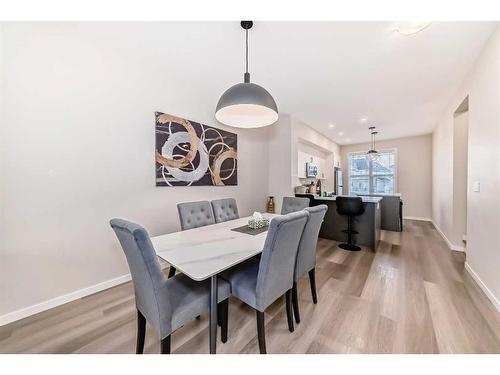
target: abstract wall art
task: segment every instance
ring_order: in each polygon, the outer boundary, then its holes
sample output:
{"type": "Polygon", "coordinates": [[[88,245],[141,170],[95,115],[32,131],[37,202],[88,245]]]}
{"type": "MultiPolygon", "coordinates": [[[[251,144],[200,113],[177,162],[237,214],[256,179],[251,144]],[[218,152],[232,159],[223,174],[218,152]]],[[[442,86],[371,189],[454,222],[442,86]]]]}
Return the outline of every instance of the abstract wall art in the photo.
{"type": "Polygon", "coordinates": [[[237,185],[237,134],[226,131],[210,126],[156,111],[155,118],[156,149],[155,153],[156,167],[156,186],[218,186],[237,185]]]}

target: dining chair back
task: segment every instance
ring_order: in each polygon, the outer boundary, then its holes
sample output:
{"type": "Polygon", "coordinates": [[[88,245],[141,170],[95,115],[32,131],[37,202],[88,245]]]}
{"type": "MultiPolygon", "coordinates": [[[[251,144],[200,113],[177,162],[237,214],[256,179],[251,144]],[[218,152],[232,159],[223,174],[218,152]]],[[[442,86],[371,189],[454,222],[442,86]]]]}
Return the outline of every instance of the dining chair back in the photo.
{"type": "Polygon", "coordinates": [[[211,205],[208,201],[196,201],[194,202],[186,202],[177,204],[178,213],[182,230],[186,230],[190,229],[204,226],[212,224],[215,224],[215,221],[211,205]]]}
{"type": "Polygon", "coordinates": [[[212,200],[211,203],[212,208],[216,224],[217,223],[224,222],[226,221],[238,219],[239,215],[236,200],[233,198],[225,198],[227,199],[212,200]]]}
{"type": "Polygon", "coordinates": [[[300,211],[309,206],[310,202],[311,201],[307,198],[297,197],[283,197],[281,212],[282,215],[285,215],[294,212],[300,211]]]}
{"type": "Polygon", "coordinates": [[[299,242],[300,240],[309,215],[308,211],[301,211],[276,217],[271,220],[268,232],[260,261],[256,285],[256,309],[263,311],[278,298],[292,288],[294,271],[299,242]]]}
{"type": "Polygon", "coordinates": [[[118,238],[126,257],[131,273],[134,288],[136,305],[138,310],[145,316],[146,320],[155,327],[160,334],[169,334],[171,330],[170,323],[171,310],[168,301],[164,298],[164,294],[159,293],[163,286],[165,279],[149,236],[146,230],[139,225],[122,219],[112,219],[110,223],[118,238]]]}
{"type": "Polygon", "coordinates": [[[298,324],[300,321],[300,314],[298,302],[298,291],[297,284],[299,280],[305,273],[309,274],[310,285],[313,302],[317,304],[317,297],[315,277],[316,252],[318,237],[323,220],[328,208],[326,205],[322,204],[317,206],[305,208],[305,209],[309,214],[309,218],[306,224],[299,244],[294,273],[294,279],[292,293],[292,299],[295,319],[298,324]]]}
{"type": "Polygon", "coordinates": [[[324,217],[328,207],[323,204],[313,207],[309,207],[305,209],[309,214],[309,219],[304,229],[299,245],[294,275],[294,280],[297,281],[305,273],[315,268],[316,258],[316,250],[319,233],[324,217]]]}

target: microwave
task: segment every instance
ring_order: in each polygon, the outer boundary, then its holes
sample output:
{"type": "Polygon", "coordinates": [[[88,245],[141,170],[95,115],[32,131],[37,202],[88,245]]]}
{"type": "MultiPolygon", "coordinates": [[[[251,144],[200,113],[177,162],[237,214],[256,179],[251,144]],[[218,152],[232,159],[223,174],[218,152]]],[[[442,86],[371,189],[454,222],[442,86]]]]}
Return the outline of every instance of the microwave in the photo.
{"type": "Polygon", "coordinates": [[[306,162],[306,177],[309,178],[316,178],[318,174],[318,168],[316,164],[308,162],[307,164],[306,162]]]}

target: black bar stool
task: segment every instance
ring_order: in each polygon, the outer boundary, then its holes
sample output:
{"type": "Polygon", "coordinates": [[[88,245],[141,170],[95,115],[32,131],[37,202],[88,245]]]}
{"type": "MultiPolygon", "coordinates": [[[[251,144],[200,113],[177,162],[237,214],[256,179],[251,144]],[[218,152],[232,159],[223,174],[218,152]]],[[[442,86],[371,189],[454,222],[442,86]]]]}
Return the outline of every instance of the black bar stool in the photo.
{"type": "Polygon", "coordinates": [[[337,214],[348,216],[348,225],[347,230],[343,230],[344,233],[347,233],[348,238],[347,243],[339,244],[339,247],[345,250],[354,251],[360,251],[361,248],[352,243],[352,234],[357,234],[358,232],[354,231],[352,227],[352,221],[355,216],[358,216],[363,214],[365,210],[363,202],[361,197],[347,197],[339,196],[336,198],[337,214]]]}

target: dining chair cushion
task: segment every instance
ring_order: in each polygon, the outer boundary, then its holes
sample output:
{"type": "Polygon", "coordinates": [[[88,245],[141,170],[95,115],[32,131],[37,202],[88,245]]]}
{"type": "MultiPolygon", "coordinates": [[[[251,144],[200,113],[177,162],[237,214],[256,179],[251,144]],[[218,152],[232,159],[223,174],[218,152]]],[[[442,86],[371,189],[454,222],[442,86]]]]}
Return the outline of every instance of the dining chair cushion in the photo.
{"type": "MultiPolygon", "coordinates": [[[[170,305],[173,306],[171,327],[173,331],[200,315],[208,310],[210,302],[210,280],[199,281],[195,281],[183,274],[178,274],[173,277],[166,280],[165,287],[167,290],[170,305]]],[[[218,277],[218,287],[217,302],[221,302],[230,296],[230,283],[218,277]]]]}
{"type": "Polygon", "coordinates": [[[315,268],[316,260],[316,250],[319,233],[324,217],[328,207],[322,204],[317,206],[305,208],[305,211],[309,212],[309,218],[307,224],[306,224],[300,241],[295,268],[294,277],[294,281],[297,282],[300,277],[305,273],[315,268]]]}
{"type": "Polygon", "coordinates": [[[241,265],[222,274],[223,278],[230,282],[232,294],[255,309],[262,312],[277,299],[293,287],[293,277],[299,242],[309,214],[306,210],[286,215],[275,217],[271,220],[260,260],[253,258],[241,265]],[[256,265],[259,261],[258,272],[256,265]]]}
{"type": "Polygon", "coordinates": [[[178,212],[182,231],[190,229],[204,226],[212,224],[215,224],[215,221],[211,205],[208,201],[197,201],[195,202],[189,202],[181,203],[177,204],[178,212]]]}
{"type": "Polygon", "coordinates": [[[281,212],[282,215],[288,214],[294,212],[300,211],[309,206],[310,201],[308,198],[294,197],[283,197],[281,212]]]}
{"type": "Polygon", "coordinates": [[[259,270],[260,258],[253,257],[237,265],[222,273],[221,277],[230,282],[231,286],[231,293],[243,302],[253,307],[257,306],[256,299],[256,293],[257,277],[259,270]]]}
{"type": "MultiPolygon", "coordinates": [[[[209,281],[196,282],[181,274],[175,276],[169,279],[165,278],[147,231],[139,225],[120,219],[112,219],[110,223],[118,238],[125,254],[131,272],[137,309],[144,315],[146,319],[157,331],[162,339],[172,333],[175,329],[188,322],[205,311],[209,308],[209,281]]],[[[230,297],[230,285],[225,281],[219,278],[218,287],[218,302],[230,297]]]]}
{"type": "Polygon", "coordinates": [[[211,201],[211,204],[213,211],[216,223],[224,222],[230,220],[234,220],[239,218],[238,208],[237,207],[236,200],[232,198],[223,199],[215,200],[211,201]]]}

